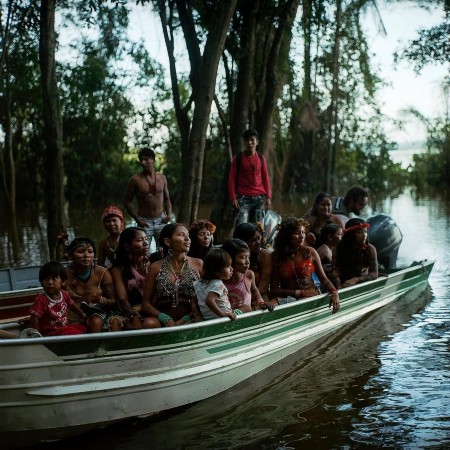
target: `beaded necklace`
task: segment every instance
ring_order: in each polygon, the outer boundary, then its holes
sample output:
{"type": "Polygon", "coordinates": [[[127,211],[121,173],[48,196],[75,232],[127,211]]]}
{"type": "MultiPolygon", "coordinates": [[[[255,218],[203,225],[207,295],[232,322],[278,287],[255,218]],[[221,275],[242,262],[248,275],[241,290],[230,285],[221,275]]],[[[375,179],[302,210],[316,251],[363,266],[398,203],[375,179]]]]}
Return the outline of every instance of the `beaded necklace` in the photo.
{"type": "Polygon", "coordinates": [[[144,176],[149,186],[149,191],[147,195],[155,195],[156,193],[156,172],[154,172],[155,178],[153,182],[151,181],[151,177],[150,175],[150,180],[145,173],[144,176]]]}
{"type": "Polygon", "coordinates": [[[182,267],[179,271],[176,271],[171,264],[169,256],[167,256],[166,259],[168,268],[170,272],[174,275],[175,279],[174,286],[175,294],[173,297],[171,306],[174,308],[178,305],[178,290],[180,286],[181,281],[183,277],[183,274],[187,266],[187,257],[185,256],[182,267]]]}
{"type": "Polygon", "coordinates": [[[118,243],[116,240],[116,243],[114,247],[112,247],[109,241],[109,238],[107,238],[107,246],[109,251],[111,252],[112,256],[112,260],[115,260],[117,248],[118,247],[118,243]]]}

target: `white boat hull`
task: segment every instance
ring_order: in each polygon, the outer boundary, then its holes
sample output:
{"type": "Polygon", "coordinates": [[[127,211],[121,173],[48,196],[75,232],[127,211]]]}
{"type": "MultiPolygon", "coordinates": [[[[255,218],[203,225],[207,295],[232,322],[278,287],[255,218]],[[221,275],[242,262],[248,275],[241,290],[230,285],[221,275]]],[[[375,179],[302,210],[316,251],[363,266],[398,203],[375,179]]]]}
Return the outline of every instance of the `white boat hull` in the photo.
{"type": "Polygon", "coordinates": [[[0,424],[0,439],[4,442],[19,442],[21,438],[54,439],[86,429],[136,416],[146,415],[188,404],[213,396],[248,378],[316,340],[376,309],[390,303],[415,287],[425,287],[433,263],[425,263],[383,278],[346,289],[341,292],[341,310],[333,316],[328,306],[328,295],[323,295],[289,305],[277,307],[274,312],[254,312],[242,315],[234,322],[222,319],[182,327],[67,337],[5,340],[0,341],[0,409],[2,413],[0,424]]]}

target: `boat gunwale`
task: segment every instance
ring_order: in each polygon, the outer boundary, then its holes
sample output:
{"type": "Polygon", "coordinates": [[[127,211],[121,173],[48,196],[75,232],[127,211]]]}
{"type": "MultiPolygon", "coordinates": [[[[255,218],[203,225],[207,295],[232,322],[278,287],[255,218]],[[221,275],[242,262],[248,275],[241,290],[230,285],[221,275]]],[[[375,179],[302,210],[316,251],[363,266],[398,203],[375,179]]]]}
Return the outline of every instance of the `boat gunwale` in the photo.
{"type": "MultiPolygon", "coordinates": [[[[73,341],[82,342],[111,340],[126,337],[134,337],[169,334],[176,333],[185,330],[193,331],[193,330],[230,323],[230,318],[218,318],[181,326],[111,332],[104,333],[62,336],[55,336],[32,338],[0,339],[0,347],[7,346],[37,345],[73,343],[73,341]]],[[[392,280],[398,274],[406,274],[410,272],[416,272],[421,265],[424,271],[429,267],[434,265],[434,260],[423,260],[412,266],[402,269],[397,270],[385,276],[381,276],[375,280],[369,281],[339,290],[341,306],[355,297],[352,292],[363,288],[364,294],[368,294],[372,291],[380,291],[385,287],[388,280],[392,280]],[[370,289],[366,289],[375,285],[381,285],[370,289]]],[[[328,300],[330,294],[324,293],[319,295],[296,302],[276,306],[275,311],[271,312],[264,310],[253,311],[237,316],[236,321],[247,321],[252,317],[275,314],[277,316],[280,311],[295,309],[303,309],[294,315],[305,315],[316,311],[323,306],[330,308],[324,300],[328,300]]],[[[17,328],[17,321],[0,325],[0,329],[6,330],[17,328]]],[[[292,316],[290,314],[283,317],[268,319],[271,322],[276,322],[281,319],[286,319],[292,316]]],[[[253,326],[245,327],[244,325],[243,331],[254,328],[253,326]]],[[[201,338],[197,338],[189,341],[196,341],[201,338]]],[[[230,330],[224,330],[225,334],[230,330]]]]}

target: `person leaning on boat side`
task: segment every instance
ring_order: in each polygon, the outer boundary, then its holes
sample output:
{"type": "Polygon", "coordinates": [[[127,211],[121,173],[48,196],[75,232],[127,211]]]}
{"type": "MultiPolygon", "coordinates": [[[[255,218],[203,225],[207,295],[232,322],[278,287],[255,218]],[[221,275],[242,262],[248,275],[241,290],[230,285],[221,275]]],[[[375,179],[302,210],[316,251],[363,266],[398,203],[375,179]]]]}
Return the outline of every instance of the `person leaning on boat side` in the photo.
{"type": "Polygon", "coordinates": [[[262,239],[263,233],[259,225],[252,223],[243,223],[236,226],[232,237],[243,240],[248,246],[250,251],[250,270],[254,271],[255,279],[255,283],[264,301],[269,301],[270,297],[270,281],[272,270],[272,256],[271,252],[262,246],[262,239]]]}
{"type": "Polygon", "coordinates": [[[271,293],[277,297],[278,304],[286,304],[301,299],[321,294],[312,279],[312,274],[315,272],[324,288],[330,293],[330,304],[333,308],[333,314],[339,310],[339,296],[335,287],[325,274],[317,252],[315,249],[306,245],[306,234],[309,224],[306,220],[290,217],[281,222],[274,244],[273,261],[273,268],[271,282],[271,293]]]}
{"type": "Polygon", "coordinates": [[[213,246],[213,235],[216,229],[216,226],[208,220],[200,219],[191,224],[189,228],[189,236],[191,240],[190,250],[189,248],[188,256],[198,258],[203,260],[207,253],[213,246]]]}
{"type": "Polygon", "coordinates": [[[244,132],[243,137],[245,149],[234,156],[230,169],[228,184],[228,191],[231,202],[237,213],[236,218],[236,225],[245,222],[263,222],[264,210],[270,208],[272,195],[266,160],[263,155],[258,154],[257,147],[259,143],[258,132],[253,129],[249,129],[244,132]]]}
{"type": "Polygon", "coordinates": [[[167,183],[166,177],[162,174],[155,171],[155,152],[149,148],[143,148],[139,151],[138,156],[142,169],[140,173],[135,174],[129,179],[125,196],[124,204],[126,209],[138,226],[145,229],[149,242],[150,247],[153,237],[157,244],[161,230],[165,224],[169,222],[172,209],[167,183]],[[133,206],[133,198],[136,197],[137,207],[137,212],[133,206]]]}
{"type": "Polygon", "coordinates": [[[327,277],[334,282],[333,278],[332,269],[332,264],[335,258],[336,248],[338,244],[341,240],[343,235],[343,231],[341,227],[334,223],[330,223],[332,224],[328,224],[321,229],[321,233],[317,241],[317,251],[322,264],[322,266],[327,277]]]}
{"type": "MultiPolygon", "coordinates": [[[[143,296],[145,278],[150,264],[148,253],[149,242],[145,230],[139,227],[128,227],[123,230],[119,238],[115,261],[110,269],[114,283],[115,295],[121,309],[127,318],[124,324],[124,329],[138,329],[142,328],[142,319],[140,313],[143,296]]],[[[154,327],[159,327],[159,321],[154,318],[154,327]]]]}
{"type": "Polygon", "coordinates": [[[124,219],[122,211],[117,206],[111,205],[105,208],[102,214],[102,223],[108,235],[108,236],[100,240],[98,246],[98,254],[97,263],[102,266],[108,267],[112,264],[115,258],[119,238],[120,234],[124,227],[124,219]]]}
{"type": "Polygon", "coordinates": [[[338,288],[353,286],[353,285],[378,278],[378,273],[377,252],[375,248],[368,240],[368,229],[371,225],[359,218],[354,218],[349,220],[346,224],[343,237],[336,250],[336,257],[333,269],[333,273],[338,288]]]}
{"type": "Polygon", "coordinates": [[[39,280],[44,291],[43,293],[36,296],[30,310],[30,326],[45,336],[73,335],[86,333],[86,327],[82,324],[70,324],[68,321],[68,310],[72,311],[82,322],[86,322],[86,316],[66,291],[63,290],[63,285],[66,280],[66,273],[64,267],[59,263],[55,261],[51,261],[44,264],[39,271],[39,280]]]}
{"type": "Polygon", "coordinates": [[[320,235],[322,228],[328,224],[333,223],[339,226],[343,229],[344,228],[344,224],[338,216],[332,213],[332,198],[330,194],[321,191],[316,197],[312,208],[311,215],[306,218],[310,226],[307,236],[307,243],[317,249],[318,248],[317,241],[320,235]]]}
{"type": "Polygon", "coordinates": [[[142,306],[142,312],[153,320],[143,319],[143,328],[154,327],[153,318],[157,318],[162,326],[168,326],[181,325],[202,320],[193,283],[199,279],[203,266],[203,260],[187,256],[190,246],[190,240],[188,230],[183,224],[173,223],[166,225],[161,232],[159,243],[163,250],[164,258],[150,265],[145,281],[142,306]]]}
{"type": "MultiPolygon", "coordinates": [[[[69,294],[77,304],[82,306],[83,301],[89,306],[98,310],[88,316],[88,333],[99,332],[104,330],[119,331],[122,327],[121,317],[117,309],[117,305],[114,295],[113,282],[111,274],[105,267],[94,264],[95,254],[95,245],[94,241],[87,237],[77,237],[69,244],[68,253],[71,262],[66,269],[67,281],[66,288],[69,294]]],[[[70,314],[69,318],[71,322],[76,322],[77,318],[70,314]]]]}

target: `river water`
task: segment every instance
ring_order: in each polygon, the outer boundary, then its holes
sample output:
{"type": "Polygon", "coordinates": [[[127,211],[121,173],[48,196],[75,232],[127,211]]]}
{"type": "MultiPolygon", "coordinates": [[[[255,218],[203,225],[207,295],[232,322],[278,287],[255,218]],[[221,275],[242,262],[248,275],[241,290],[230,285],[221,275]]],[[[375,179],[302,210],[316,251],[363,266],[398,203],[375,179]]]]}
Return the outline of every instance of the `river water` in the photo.
{"type": "MultiPolygon", "coordinates": [[[[409,192],[392,198],[371,199],[372,212],[382,212],[392,216],[402,230],[404,238],[399,253],[398,266],[407,265],[414,260],[427,258],[436,260],[427,288],[422,293],[412,292],[406,299],[371,314],[270,368],[222,394],[196,404],[151,418],[131,420],[72,440],[36,447],[42,449],[78,449],[83,447],[101,449],[227,449],[236,448],[259,449],[367,449],[385,448],[394,449],[450,448],[450,253],[450,202],[444,198],[416,198],[409,192]]],[[[31,254],[37,249],[45,247],[43,233],[28,225],[20,228],[23,252],[31,254]]],[[[283,207],[284,213],[302,214],[310,198],[283,207]]],[[[6,229],[0,229],[0,236],[5,236],[6,229]]]]}

